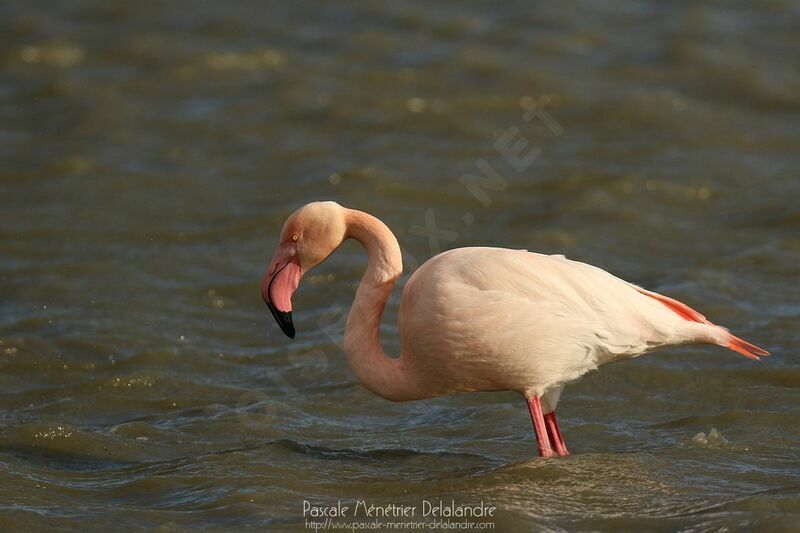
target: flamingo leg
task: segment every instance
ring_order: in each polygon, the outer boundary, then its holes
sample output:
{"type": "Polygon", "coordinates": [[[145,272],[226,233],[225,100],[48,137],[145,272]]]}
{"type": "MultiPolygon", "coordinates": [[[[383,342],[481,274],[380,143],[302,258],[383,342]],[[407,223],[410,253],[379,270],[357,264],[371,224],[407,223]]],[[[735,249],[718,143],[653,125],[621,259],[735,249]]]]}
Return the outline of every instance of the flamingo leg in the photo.
{"type": "Polygon", "coordinates": [[[527,401],[536,436],[539,456],[544,457],[554,457],[556,455],[552,449],[547,429],[542,411],[541,400],[539,396],[531,396],[527,401]]]}
{"type": "Polygon", "coordinates": [[[544,415],[544,419],[551,442],[556,453],[560,456],[566,456],[570,454],[567,449],[556,420],[555,411],[553,411],[544,415]]]}

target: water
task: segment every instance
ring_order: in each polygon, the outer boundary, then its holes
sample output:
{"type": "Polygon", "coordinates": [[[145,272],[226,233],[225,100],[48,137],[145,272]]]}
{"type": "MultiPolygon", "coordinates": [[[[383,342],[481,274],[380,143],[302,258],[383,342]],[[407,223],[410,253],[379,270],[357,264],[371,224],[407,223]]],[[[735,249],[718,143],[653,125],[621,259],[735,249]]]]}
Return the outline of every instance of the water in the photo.
{"type": "MultiPolygon", "coordinates": [[[[322,505],[356,501],[418,505],[424,500],[494,505],[496,530],[739,529],[792,530],[800,519],[799,304],[800,76],[797,66],[796,2],[720,3],[616,2],[435,6],[426,3],[113,3],[87,2],[4,2],[0,8],[0,209],[2,213],[0,269],[0,524],[4,528],[264,527],[303,530],[303,500],[322,505]],[[370,395],[353,380],[340,350],[343,319],[366,260],[353,242],[304,279],[295,299],[296,342],[283,337],[260,298],[259,285],[285,216],[313,199],[329,199],[376,214],[395,231],[404,249],[408,272],[438,249],[489,244],[565,254],[680,299],[774,354],[760,364],[712,347],[683,347],[604,368],[566,389],[558,413],[572,457],[540,461],[524,403],[513,393],[477,394],[395,405],[370,395]],[[496,170],[506,185],[471,192],[458,179],[484,164],[496,170]],[[508,160],[496,148],[501,136],[527,140],[526,159],[508,160]],[[444,232],[429,241],[426,218],[444,232]]],[[[397,354],[395,294],[384,321],[384,348],[397,354]]]]}

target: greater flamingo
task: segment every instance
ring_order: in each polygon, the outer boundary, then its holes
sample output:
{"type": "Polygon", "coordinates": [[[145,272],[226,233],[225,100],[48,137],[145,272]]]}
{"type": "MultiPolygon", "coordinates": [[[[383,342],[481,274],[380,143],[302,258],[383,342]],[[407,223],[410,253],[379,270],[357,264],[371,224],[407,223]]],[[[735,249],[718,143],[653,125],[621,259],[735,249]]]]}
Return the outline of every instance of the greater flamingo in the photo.
{"type": "Polygon", "coordinates": [[[279,244],[262,283],[262,296],[284,333],[294,339],[291,298],[303,274],[327,258],[345,239],[354,238],[367,250],[368,262],[346,322],[345,343],[346,356],[357,379],[370,391],[391,401],[415,400],[462,392],[512,390],[524,395],[535,430],[539,456],[569,455],[554,414],[563,386],[605,363],[635,357],[661,347],[692,343],[707,343],[723,346],[756,360],[768,352],[735,336],[681,302],[628,283],[598,268],[557,255],[543,255],[522,250],[482,247],[459,248],[439,254],[422,265],[409,279],[402,294],[398,322],[401,345],[400,357],[392,358],[383,351],[380,340],[380,325],[383,311],[402,269],[401,251],[394,235],[382,221],[364,212],[348,209],[334,202],[311,202],[293,213],[282,228],[279,244]]]}

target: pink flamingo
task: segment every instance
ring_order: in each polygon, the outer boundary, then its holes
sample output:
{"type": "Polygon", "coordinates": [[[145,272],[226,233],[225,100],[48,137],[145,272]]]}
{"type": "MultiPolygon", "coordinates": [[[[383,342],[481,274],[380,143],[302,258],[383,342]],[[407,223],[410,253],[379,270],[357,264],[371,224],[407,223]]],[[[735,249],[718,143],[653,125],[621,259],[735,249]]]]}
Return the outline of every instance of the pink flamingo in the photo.
{"type": "Polygon", "coordinates": [[[442,253],[427,261],[410,277],[402,294],[398,322],[402,353],[396,359],[385,354],[380,343],[381,316],[402,268],[401,252],[396,238],[383,222],[364,212],[348,209],[334,202],[314,202],[292,213],[283,227],[279,244],[262,284],[262,296],[284,333],[294,339],[291,298],[303,274],[328,257],[345,239],[353,238],[365,247],[369,260],[346,323],[345,352],[356,378],[373,393],[393,401],[415,400],[462,392],[512,390],[522,394],[527,402],[536,434],[539,456],[569,455],[554,412],[564,385],[605,363],[636,357],[661,347],[693,343],[721,345],[755,360],[768,352],[729,333],[683,303],[623,281],[601,269],[557,255],[549,256],[518,250],[484,247],[459,248],[442,253]]]}

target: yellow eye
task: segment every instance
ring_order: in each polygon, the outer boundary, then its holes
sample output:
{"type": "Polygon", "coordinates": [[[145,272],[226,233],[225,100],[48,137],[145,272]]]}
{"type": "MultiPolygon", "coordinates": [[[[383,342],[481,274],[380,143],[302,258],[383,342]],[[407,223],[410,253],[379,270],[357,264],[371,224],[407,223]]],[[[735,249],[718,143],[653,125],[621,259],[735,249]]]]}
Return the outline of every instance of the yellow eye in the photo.
{"type": "Polygon", "coordinates": [[[293,242],[294,241],[298,241],[300,237],[299,234],[293,234],[291,238],[293,242]]]}

